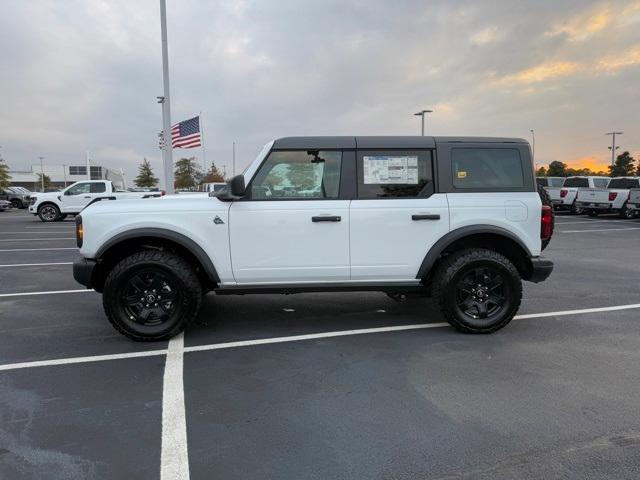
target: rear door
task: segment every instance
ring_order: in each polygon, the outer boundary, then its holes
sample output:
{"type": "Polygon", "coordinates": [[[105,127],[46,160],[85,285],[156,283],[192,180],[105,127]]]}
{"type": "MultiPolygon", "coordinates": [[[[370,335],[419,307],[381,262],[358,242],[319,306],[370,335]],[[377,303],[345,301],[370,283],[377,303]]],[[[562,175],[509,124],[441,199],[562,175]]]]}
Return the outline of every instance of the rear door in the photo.
{"type": "Polygon", "coordinates": [[[233,274],[238,284],[295,284],[337,282],[349,280],[349,200],[341,198],[340,194],[343,162],[343,152],[332,150],[279,150],[271,152],[259,168],[248,187],[246,197],[231,204],[229,215],[229,225],[233,274]]]}
{"type": "Polygon", "coordinates": [[[358,281],[414,281],[423,258],[434,243],[449,231],[448,205],[446,195],[435,193],[433,155],[432,149],[419,149],[393,150],[371,149],[357,151],[356,162],[357,192],[350,209],[351,279],[358,281]]]}

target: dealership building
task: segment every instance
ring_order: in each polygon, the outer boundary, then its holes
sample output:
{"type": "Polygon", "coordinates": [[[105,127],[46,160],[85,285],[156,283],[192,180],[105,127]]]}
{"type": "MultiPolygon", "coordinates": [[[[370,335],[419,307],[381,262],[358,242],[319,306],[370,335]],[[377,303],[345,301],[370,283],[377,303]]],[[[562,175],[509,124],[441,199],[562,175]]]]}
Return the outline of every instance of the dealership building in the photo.
{"type": "Polygon", "coordinates": [[[111,180],[116,188],[126,188],[126,182],[124,174],[120,172],[100,166],[91,165],[87,173],[87,165],[45,165],[42,167],[39,165],[32,165],[30,170],[22,171],[10,171],[11,181],[11,185],[24,187],[31,191],[41,191],[40,173],[43,172],[50,180],[50,188],[62,189],[78,181],[90,179],[93,180],[111,180]]]}

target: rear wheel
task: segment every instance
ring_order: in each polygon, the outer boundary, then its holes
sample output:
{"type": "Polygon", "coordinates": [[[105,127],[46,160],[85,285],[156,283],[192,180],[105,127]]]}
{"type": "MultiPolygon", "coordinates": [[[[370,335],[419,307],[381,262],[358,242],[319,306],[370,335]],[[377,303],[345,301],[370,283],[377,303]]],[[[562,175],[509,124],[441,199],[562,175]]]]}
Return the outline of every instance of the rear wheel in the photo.
{"type": "Polygon", "coordinates": [[[42,222],[52,222],[57,221],[60,215],[60,210],[56,205],[52,204],[44,204],[38,208],[38,215],[42,222]]]}
{"type": "Polygon", "coordinates": [[[625,203],[619,213],[619,216],[624,219],[633,219],[636,215],[635,211],[633,209],[629,208],[627,204],[625,203]]]}
{"type": "Polygon", "coordinates": [[[458,330],[469,333],[492,333],[506,326],[515,315],[520,305],[522,294],[521,278],[515,266],[503,254],[487,249],[467,249],[455,253],[447,257],[440,266],[433,281],[433,296],[447,321],[458,330]]]}
{"type": "Polygon", "coordinates": [[[152,341],[169,339],[183,331],[187,324],[197,316],[201,305],[202,287],[192,266],[182,258],[172,253],[154,250],[148,250],[135,253],[119,262],[111,271],[106,278],[103,291],[103,307],[110,322],[119,332],[136,341],[152,341]]]}
{"type": "Polygon", "coordinates": [[[598,212],[595,210],[589,210],[588,212],[588,216],[593,217],[594,217],[598,216],[598,212]]]}
{"type": "Polygon", "coordinates": [[[581,207],[576,206],[575,202],[574,202],[571,207],[570,213],[574,215],[581,215],[585,212],[584,211],[581,207]]]}

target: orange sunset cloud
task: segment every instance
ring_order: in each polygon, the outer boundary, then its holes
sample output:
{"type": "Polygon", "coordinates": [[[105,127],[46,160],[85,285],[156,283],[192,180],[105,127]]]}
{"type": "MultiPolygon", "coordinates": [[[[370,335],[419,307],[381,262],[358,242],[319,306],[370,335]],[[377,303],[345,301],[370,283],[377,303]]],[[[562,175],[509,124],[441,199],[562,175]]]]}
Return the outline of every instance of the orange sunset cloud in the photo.
{"type": "Polygon", "coordinates": [[[601,157],[591,156],[585,156],[577,159],[569,160],[565,162],[570,168],[587,168],[593,171],[607,171],[610,161],[601,157]]]}

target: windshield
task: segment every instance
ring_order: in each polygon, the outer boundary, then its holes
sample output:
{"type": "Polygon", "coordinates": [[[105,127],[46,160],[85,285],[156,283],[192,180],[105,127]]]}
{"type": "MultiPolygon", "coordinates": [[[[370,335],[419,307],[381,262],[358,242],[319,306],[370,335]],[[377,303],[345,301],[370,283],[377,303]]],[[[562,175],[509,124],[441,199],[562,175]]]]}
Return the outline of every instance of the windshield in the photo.
{"type": "Polygon", "coordinates": [[[612,179],[607,187],[610,189],[627,189],[636,188],[640,187],[640,179],[622,178],[612,179]]]}

